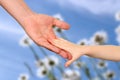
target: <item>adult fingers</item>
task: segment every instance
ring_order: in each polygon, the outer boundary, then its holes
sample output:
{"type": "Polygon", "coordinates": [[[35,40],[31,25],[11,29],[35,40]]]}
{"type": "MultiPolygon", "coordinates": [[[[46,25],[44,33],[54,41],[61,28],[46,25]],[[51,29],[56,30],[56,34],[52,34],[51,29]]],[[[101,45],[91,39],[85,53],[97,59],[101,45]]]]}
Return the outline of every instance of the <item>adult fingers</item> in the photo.
{"type": "Polygon", "coordinates": [[[72,59],[72,55],[68,52],[64,50],[60,50],[62,51],[58,54],[61,55],[63,58],[64,54],[68,60],[71,60],[72,59]]]}
{"type": "Polygon", "coordinates": [[[73,59],[72,58],[72,56],[69,52],[69,54],[67,54],[69,60],[73,59]]]}

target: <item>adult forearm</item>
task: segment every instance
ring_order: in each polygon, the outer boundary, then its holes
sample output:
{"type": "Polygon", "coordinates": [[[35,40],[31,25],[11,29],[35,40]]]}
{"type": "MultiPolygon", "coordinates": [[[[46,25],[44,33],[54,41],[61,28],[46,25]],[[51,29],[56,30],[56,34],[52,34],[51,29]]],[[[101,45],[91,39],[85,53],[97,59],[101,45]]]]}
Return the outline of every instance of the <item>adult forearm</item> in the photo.
{"type": "Polygon", "coordinates": [[[34,14],[30,9],[25,3],[23,0],[0,0],[1,5],[5,10],[6,8],[6,11],[10,14],[21,24],[24,20],[25,17],[29,16],[34,14]]]}
{"type": "Polygon", "coordinates": [[[89,50],[87,54],[89,56],[102,59],[116,61],[120,61],[120,47],[119,46],[105,45],[103,46],[88,46],[89,48],[89,50]]]}

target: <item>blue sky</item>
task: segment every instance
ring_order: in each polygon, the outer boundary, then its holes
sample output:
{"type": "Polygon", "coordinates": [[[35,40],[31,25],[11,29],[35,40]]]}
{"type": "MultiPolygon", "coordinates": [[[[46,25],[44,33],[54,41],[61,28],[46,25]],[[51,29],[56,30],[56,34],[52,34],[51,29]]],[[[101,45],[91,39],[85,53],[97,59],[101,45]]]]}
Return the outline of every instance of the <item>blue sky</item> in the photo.
{"type": "MultiPolygon", "coordinates": [[[[101,30],[105,30],[109,35],[109,37],[108,44],[112,44],[117,45],[115,32],[115,28],[120,24],[120,22],[119,22],[115,20],[115,16],[116,12],[120,11],[120,0],[36,0],[32,1],[28,0],[25,0],[25,1],[33,11],[34,11],[41,14],[46,14],[52,16],[59,13],[60,14],[63,16],[64,20],[65,21],[69,23],[71,27],[68,31],[65,31],[65,33],[69,40],[75,43],[81,39],[84,38],[88,38],[88,39],[97,31],[101,30]]],[[[25,33],[24,31],[18,23],[1,7],[0,8],[0,51],[0,79],[3,80],[16,80],[16,79],[21,72],[27,72],[27,71],[23,64],[24,61],[30,62],[34,62],[34,59],[32,54],[29,54],[29,58],[28,56],[27,58],[28,54],[26,54],[31,52],[27,49],[29,48],[24,48],[19,45],[19,41],[21,38],[25,33]]]]}

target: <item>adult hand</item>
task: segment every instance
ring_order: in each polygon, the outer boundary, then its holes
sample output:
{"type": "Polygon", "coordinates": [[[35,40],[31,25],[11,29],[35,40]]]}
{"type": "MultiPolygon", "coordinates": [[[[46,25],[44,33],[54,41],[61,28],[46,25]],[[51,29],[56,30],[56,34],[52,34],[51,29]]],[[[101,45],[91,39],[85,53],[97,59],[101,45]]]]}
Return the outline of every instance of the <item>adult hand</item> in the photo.
{"type": "Polygon", "coordinates": [[[53,30],[53,26],[56,26],[63,29],[67,29],[65,30],[69,29],[69,25],[66,23],[62,21],[56,19],[50,16],[41,14],[35,14],[27,17],[23,20],[23,24],[22,25],[26,32],[31,38],[34,42],[40,46],[42,46],[56,53],[57,53],[63,57],[69,59],[73,58],[72,57],[68,52],[55,46],[52,44],[52,40],[56,38],[57,37],[54,33],[53,30]]]}
{"type": "Polygon", "coordinates": [[[49,49],[50,50],[55,52],[59,54],[65,58],[71,59],[71,55],[70,55],[65,51],[52,45],[52,39],[55,39],[56,37],[52,29],[52,25],[53,27],[54,25],[59,27],[63,29],[68,29],[69,27],[70,26],[66,23],[53,18],[54,17],[46,16],[48,15],[37,14],[32,11],[25,3],[24,0],[0,0],[0,2],[3,8],[17,20],[25,30],[27,34],[31,37],[31,39],[39,45],[49,49]]]}

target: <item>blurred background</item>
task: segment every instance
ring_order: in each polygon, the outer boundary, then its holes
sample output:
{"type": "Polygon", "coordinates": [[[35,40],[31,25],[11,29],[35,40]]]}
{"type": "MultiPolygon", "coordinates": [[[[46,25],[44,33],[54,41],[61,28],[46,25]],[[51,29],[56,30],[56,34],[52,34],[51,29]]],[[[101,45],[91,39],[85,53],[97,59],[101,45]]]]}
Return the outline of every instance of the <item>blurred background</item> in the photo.
{"type": "MultiPolygon", "coordinates": [[[[120,80],[120,64],[119,62],[115,62],[97,59],[86,56],[83,56],[80,58],[69,67],[67,68],[64,67],[64,62],[65,64],[66,60],[52,52],[46,49],[36,45],[25,33],[21,26],[1,7],[0,8],[0,80],[120,80]]],[[[120,43],[120,0],[35,0],[31,1],[29,0],[25,0],[26,4],[35,12],[42,14],[46,14],[54,17],[64,21],[70,24],[71,28],[67,31],[57,28],[57,26],[53,28],[55,32],[58,36],[66,39],[76,44],[83,45],[119,45],[120,43]]]]}

